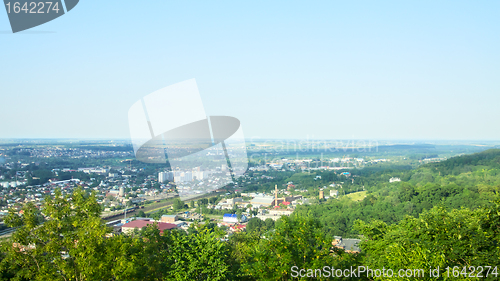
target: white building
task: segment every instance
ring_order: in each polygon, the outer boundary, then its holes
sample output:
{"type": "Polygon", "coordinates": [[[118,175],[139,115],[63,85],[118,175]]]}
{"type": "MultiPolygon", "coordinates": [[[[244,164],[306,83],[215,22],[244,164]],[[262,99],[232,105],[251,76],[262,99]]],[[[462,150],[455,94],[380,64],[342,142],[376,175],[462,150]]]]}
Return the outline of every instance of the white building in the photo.
{"type": "Polygon", "coordinates": [[[275,198],[273,196],[257,195],[259,196],[255,196],[250,202],[251,205],[255,207],[266,206],[271,206],[273,203],[275,198]]]}
{"type": "Polygon", "coordinates": [[[192,172],[185,172],[184,175],[184,181],[191,181],[193,180],[193,176],[192,172]]]}
{"type": "Polygon", "coordinates": [[[294,212],[291,210],[277,209],[273,209],[268,211],[269,215],[278,216],[282,216],[284,215],[289,216],[294,212]]]}
{"type": "Polygon", "coordinates": [[[237,203],[237,202],[241,202],[243,201],[241,197],[237,197],[239,198],[235,198],[227,199],[227,203],[231,205],[233,205],[237,203]]]}
{"type": "Polygon", "coordinates": [[[193,179],[193,174],[190,172],[181,172],[178,177],[177,173],[177,171],[174,177],[174,182],[181,182],[192,181],[193,179]]]}
{"type": "Polygon", "coordinates": [[[196,177],[197,180],[203,180],[208,178],[208,172],[204,171],[196,171],[194,172],[193,173],[193,177],[196,177]]]}
{"type": "Polygon", "coordinates": [[[158,181],[161,183],[163,183],[167,181],[173,181],[174,179],[174,173],[172,172],[160,172],[158,176],[158,181]]]}
{"type": "Polygon", "coordinates": [[[401,181],[400,178],[398,178],[394,177],[390,179],[389,182],[391,183],[396,182],[400,182],[401,181]]]}
{"type": "Polygon", "coordinates": [[[78,168],[79,173],[80,172],[89,173],[89,174],[91,173],[104,174],[108,172],[108,170],[107,169],[96,167],[98,168],[94,168],[90,167],[92,168],[78,168]]]}

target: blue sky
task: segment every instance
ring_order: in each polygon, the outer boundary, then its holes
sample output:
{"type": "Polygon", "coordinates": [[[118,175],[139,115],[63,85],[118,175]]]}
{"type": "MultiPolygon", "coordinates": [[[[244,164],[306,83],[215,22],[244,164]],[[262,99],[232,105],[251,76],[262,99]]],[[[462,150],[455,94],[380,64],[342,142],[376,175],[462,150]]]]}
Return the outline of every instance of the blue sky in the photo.
{"type": "Polygon", "coordinates": [[[240,119],[246,137],[281,138],[380,139],[499,139],[500,101],[500,1],[177,1],[83,1],[63,17],[24,32],[12,34],[6,12],[0,9],[0,138],[125,138],[129,137],[127,113],[131,105],[144,96],[163,87],[192,78],[196,78],[207,115],[231,115],[240,119]]]}

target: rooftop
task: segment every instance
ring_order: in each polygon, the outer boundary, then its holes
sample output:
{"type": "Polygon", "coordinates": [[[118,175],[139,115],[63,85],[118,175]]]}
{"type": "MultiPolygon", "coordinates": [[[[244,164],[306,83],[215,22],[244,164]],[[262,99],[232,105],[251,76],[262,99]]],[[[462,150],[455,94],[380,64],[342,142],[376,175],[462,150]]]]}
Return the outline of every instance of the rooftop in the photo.
{"type": "Polygon", "coordinates": [[[362,240],[358,239],[344,238],[338,236],[334,236],[335,240],[331,244],[337,247],[342,248],[346,251],[351,252],[360,252],[359,243],[362,240]]]}
{"type": "Polygon", "coordinates": [[[169,230],[177,227],[177,225],[175,224],[160,222],[156,222],[141,220],[135,220],[133,221],[132,221],[123,225],[122,228],[124,227],[129,228],[140,228],[145,227],[149,225],[157,224],[160,231],[167,230],[169,230]]]}

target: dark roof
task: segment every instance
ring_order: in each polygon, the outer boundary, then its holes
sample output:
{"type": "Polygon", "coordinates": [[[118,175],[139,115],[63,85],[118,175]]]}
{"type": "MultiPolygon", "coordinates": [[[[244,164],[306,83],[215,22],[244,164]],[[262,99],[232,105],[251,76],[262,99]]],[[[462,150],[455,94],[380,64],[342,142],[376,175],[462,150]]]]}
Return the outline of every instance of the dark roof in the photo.
{"type": "Polygon", "coordinates": [[[352,251],[359,252],[360,250],[360,249],[358,245],[361,240],[357,239],[353,239],[346,238],[342,239],[338,246],[342,247],[344,250],[348,251],[352,251]]]}
{"type": "Polygon", "coordinates": [[[361,240],[360,239],[344,238],[343,238],[339,236],[334,236],[335,239],[338,240],[338,244],[334,245],[338,247],[342,248],[347,251],[360,252],[359,244],[361,240]]]}

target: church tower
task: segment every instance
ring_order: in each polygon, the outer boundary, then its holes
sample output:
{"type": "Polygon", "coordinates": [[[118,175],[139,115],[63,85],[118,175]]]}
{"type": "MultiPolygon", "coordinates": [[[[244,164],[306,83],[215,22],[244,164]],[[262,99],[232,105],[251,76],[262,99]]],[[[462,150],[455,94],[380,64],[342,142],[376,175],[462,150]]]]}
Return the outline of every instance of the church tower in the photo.
{"type": "Polygon", "coordinates": [[[275,185],[275,207],[278,206],[278,192],[277,185],[275,185]]]}

